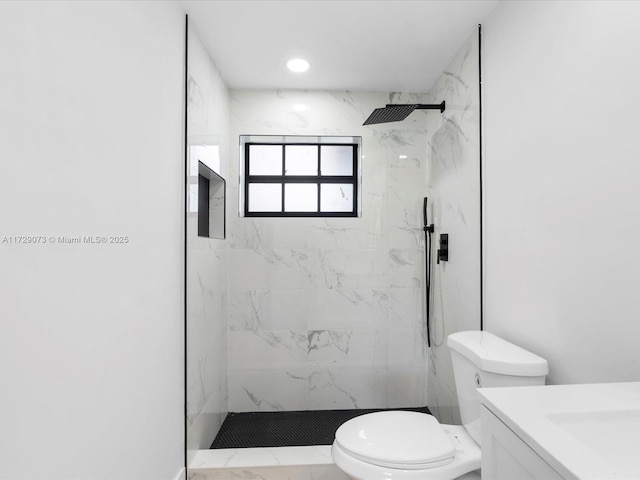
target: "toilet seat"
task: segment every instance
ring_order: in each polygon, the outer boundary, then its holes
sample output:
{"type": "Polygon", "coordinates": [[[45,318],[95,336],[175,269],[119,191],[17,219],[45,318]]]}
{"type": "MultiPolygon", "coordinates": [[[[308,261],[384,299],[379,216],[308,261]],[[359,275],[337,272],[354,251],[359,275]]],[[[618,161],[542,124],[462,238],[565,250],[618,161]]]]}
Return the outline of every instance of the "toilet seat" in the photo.
{"type": "Polygon", "coordinates": [[[421,469],[437,468],[452,462],[455,455],[454,445],[433,415],[407,411],[387,411],[358,416],[344,423],[336,432],[335,443],[347,454],[359,460],[378,466],[416,470],[421,469]]]}
{"type": "MultiPolygon", "coordinates": [[[[340,442],[336,431],[336,439],[332,446],[332,457],[336,465],[352,479],[361,480],[432,480],[455,479],[466,474],[480,479],[481,450],[479,446],[462,426],[440,424],[434,419],[437,424],[437,431],[443,432],[453,448],[453,457],[448,460],[444,459],[428,462],[423,457],[422,464],[405,462],[397,457],[394,462],[389,462],[389,456],[381,459],[372,454],[367,452],[355,455],[350,450],[354,448],[344,436],[345,429],[340,434],[340,442]],[[347,448],[342,447],[343,442],[347,444],[347,448]]],[[[391,445],[405,432],[397,436],[389,431],[387,435],[391,445]]],[[[369,414],[379,416],[386,412],[369,414]]],[[[367,414],[349,421],[349,422],[367,416],[367,414]]],[[[425,420],[431,423],[433,429],[433,420],[425,420]]],[[[362,434],[367,437],[366,428],[362,434]]],[[[356,437],[360,433],[356,430],[356,437]]],[[[364,441],[361,446],[365,446],[364,441]]],[[[418,418],[413,417],[419,422],[418,418]]],[[[429,417],[425,414],[419,414],[429,417]]]]}

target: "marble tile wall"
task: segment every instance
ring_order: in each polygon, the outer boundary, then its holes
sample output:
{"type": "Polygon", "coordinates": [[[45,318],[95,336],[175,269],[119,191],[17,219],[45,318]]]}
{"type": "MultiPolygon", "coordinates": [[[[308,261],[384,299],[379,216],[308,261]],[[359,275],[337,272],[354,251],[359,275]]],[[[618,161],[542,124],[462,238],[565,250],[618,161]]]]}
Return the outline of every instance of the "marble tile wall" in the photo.
{"type": "Polygon", "coordinates": [[[230,92],[231,139],[228,199],[229,285],[228,382],[230,411],[253,411],[424,406],[427,400],[427,359],[423,323],[423,245],[421,225],[421,201],[426,192],[426,113],[418,111],[403,122],[363,127],[362,123],[374,108],[390,103],[422,102],[422,96],[413,94],[304,91],[241,91],[230,92]],[[238,216],[238,147],[240,135],[324,135],[362,136],[362,217],[325,219],[295,218],[244,218],[238,216]],[[307,104],[308,112],[293,111],[294,104],[307,104]]]}
{"type": "MultiPolygon", "coordinates": [[[[186,259],[187,277],[186,287],[187,291],[187,444],[190,458],[201,448],[209,448],[227,412],[227,341],[228,241],[197,237],[197,212],[191,208],[187,215],[187,255],[186,259]]],[[[196,170],[189,169],[187,181],[191,185],[197,185],[197,163],[194,156],[207,147],[210,154],[199,157],[224,178],[228,178],[229,170],[228,138],[229,132],[228,103],[228,92],[194,28],[190,24],[189,35],[188,70],[187,141],[190,148],[190,164],[196,165],[196,170]]]]}
{"type": "Polygon", "coordinates": [[[432,292],[432,346],[429,354],[428,405],[442,423],[459,423],[460,419],[449,349],[446,345],[446,336],[458,330],[480,330],[480,254],[479,131],[479,63],[478,34],[475,30],[429,93],[429,98],[434,104],[446,100],[446,111],[441,115],[429,115],[427,120],[428,136],[428,154],[427,172],[430,206],[430,220],[435,226],[433,253],[434,259],[440,233],[449,233],[449,261],[438,265],[433,261],[432,292]]]}
{"type": "Polygon", "coordinates": [[[333,463],[330,444],[304,447],[249,448],[233,449],[221,449],[200,451],[193,460],[188,475],[188,480],[233,480],[237,479],[274,480],[347,480],[347,476],[333,463]]]}
{"type": "Polygon", "coordinates": [[[188,477],[188,480],[347,480],[350,478],[336,466],[329,464],[327,465],[314,465],[259,467],[248,467],[200,469],[190,469],[188,477]]]}

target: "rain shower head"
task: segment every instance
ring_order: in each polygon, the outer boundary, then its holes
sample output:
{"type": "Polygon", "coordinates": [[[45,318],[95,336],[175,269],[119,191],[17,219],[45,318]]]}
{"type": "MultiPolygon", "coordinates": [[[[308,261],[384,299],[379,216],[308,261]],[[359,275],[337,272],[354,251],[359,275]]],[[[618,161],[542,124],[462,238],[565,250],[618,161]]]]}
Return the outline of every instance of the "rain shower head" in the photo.
{"type": "Polygon", "coordinates": [[[445,100],[439,104],[388,104],[383,108],[376,108],[363,124],[366,125],[402,121],[416,109],[438,109],[442,113],[445,109],[445,100]]]}

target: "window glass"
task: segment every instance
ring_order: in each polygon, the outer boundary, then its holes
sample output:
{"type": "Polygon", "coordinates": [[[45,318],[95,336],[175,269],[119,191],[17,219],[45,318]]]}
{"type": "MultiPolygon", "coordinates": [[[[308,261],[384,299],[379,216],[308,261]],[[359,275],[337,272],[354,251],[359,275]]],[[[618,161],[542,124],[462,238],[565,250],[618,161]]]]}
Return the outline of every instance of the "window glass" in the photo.
{"type": "Polygon", "coordinates": [[[249,175],[282,175],[282,145],[249,145],[249,175]]]}
{"type": "Polygon", "coordinates": [[[285,212],[317,212],[318,201],[317,192],[318,184],[309,184],[302,183],[298,184],[285,184],[285,212]]]}
{"type": "Polygon", "coordinates": [[[323,145],[321,148],[321,175],[326,176],[349,176],[353,175],[353,155],[354,149],[350,146],[335,146],[323,145]]]}
{"type": "Polygon", "coordinates": [[[349,212],[353,210],[353,184],[321,184],[321,200],[320,204],[321,212],[349,212]]]}
{"type": "Polygon", "coordinates": [[[275,184],[267,183],[253,183],[248,186],[249,199],[248,210],[250,212],[280,212],[282,209],[282,184],[274,183],[275,184]]]}
{"type": "Polygon", "coordinates": [[[285,175],[318,175],[318,145],[285,145],[285,175]]]}

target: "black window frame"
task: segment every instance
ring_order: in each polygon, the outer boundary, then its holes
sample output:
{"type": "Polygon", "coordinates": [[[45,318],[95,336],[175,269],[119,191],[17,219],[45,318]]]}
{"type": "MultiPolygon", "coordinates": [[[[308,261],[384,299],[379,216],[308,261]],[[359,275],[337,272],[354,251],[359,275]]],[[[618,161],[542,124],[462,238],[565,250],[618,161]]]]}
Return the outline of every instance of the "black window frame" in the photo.
{"type": "Polygon", "coordinates": [[[244,143],[244,217],[358,217],[359,183],[359,143],[353,142],[342,143],[330,142],[266,142],[257,141],[244,143]],[[317,175],[285,175],[286,151],[286,146],[316,146],[318,150],[317,175]],[[250,175],[250,146],[282,146],[282,170],[280,175],[250,175]],[[330,146],[352,147],[352,175],[348,176],[328,175],[321,175],[321,147],[330,146]],[[317,211],[284,212],[286,184],[303,184],[317,184],[317,211]],[[352,211],[324,212],[320,211],[321,201],[321,184],[351,184],[353,188],[353,207],[352,211]],[[281,184],[281,211],[265,211],[261,212],[249,211],[249,184],[281,184]]]}

